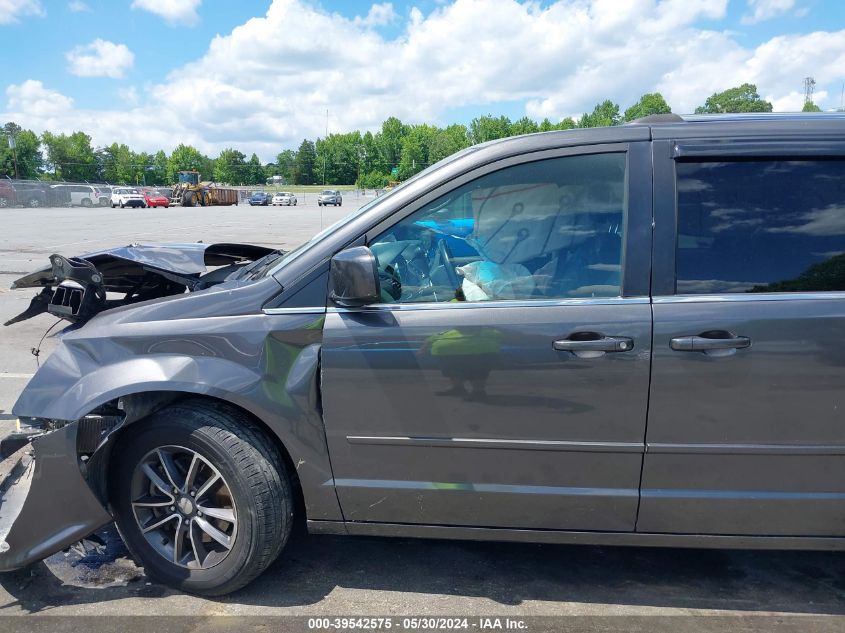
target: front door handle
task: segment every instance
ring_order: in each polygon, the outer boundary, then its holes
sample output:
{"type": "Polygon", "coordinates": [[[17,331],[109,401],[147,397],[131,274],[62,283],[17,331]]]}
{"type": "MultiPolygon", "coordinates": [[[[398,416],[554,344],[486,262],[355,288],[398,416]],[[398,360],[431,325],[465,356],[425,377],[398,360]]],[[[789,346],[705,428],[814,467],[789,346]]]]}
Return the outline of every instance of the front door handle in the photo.
{"type": "Polygon", "coordinates": [[[595,332],[577,332],[564,339],[554,341],[553,346],[554,350],[559,351],[567,351],[575,353],[577,355],[582,352],[598,352],[597,356],[607,352],[623,352],[630,351],[634,346],[633,338],[627,337],[606,336],[595,332]]]}
{"type": "Polygon", "coordinates": [[[730,332],[722,330],[716,330],[703,333],[699,335],[677,337],[671,339],[670,344],[671,349],[678,351],[688,351],[703,352],[721,350],[733,350],[747,348],[751,347],[751,338],[743,336],[738,336],[730,332]]]}

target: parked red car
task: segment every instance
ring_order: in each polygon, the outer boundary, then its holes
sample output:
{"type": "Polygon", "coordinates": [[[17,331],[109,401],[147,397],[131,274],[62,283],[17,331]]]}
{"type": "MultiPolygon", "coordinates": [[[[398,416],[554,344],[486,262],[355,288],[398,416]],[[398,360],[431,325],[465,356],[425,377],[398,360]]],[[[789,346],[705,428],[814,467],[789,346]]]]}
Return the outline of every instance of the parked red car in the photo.
{"type": "Polygon", "coordinates": [[[169,207],[169,199],[160,192],[158,191],[151,190],[144,192],[144,201],[146,207],[169,207]]]}

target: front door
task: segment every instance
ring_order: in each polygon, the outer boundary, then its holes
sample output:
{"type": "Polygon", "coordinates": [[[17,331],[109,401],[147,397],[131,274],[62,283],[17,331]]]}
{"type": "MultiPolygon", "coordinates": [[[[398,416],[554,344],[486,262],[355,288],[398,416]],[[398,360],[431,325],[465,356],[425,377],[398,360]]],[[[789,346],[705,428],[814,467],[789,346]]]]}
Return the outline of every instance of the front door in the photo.
{"type": "Polygon", "coordinates": [[[644,442],[651,341],[651,308],[648,297],[648,254],[650,250],[650,176],[647,143],[565,152],[542,161],[521,159],[490,167],[441,189],[367,237],[379,263],[383,303],[358,310],[328,309],[322,350],[324,418],[336,489],[346,520],[416,524],[553,529],[633,531],[644,442]]]}
{"type": "MultiPolygon", "coordinates": [[[[668,147],[655,147],[656,165],[677,173],[677,206],[670,186],[665,199],[657,199],[657,252],[674,253],[662,280],[656,265],[654,308],[654,354],[646,453],[638,531],[719,534],[845,536],[845,276],[845,159],[807,156],[809,143],[801,157],[718,158],[682,159],[672,164],[668,147]]],[[[714,151],[730,152],[729,144],[714,151]]]]}

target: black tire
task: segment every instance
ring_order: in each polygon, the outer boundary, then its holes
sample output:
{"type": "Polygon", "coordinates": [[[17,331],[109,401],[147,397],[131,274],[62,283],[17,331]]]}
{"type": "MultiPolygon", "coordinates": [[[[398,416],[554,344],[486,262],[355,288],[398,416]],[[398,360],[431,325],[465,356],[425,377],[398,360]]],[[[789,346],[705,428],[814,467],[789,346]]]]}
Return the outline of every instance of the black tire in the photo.
{"type": "Polygon", "coordinates": [[[90,198],[86,198],[82,200],[82,206],[86,208],[90,208],[94,205],[93,204],[92,200],[90,198]]]}
{"type": "Polygon", "coordinates": [[[99,206],[104,207],[108,206],[109,202],[111,201],[107,198],[104,197],[99,199],[99,206]]]}
{"type": "Polygon", "coordinates": [[[223,595],[243,587],[263,572],[281,552],[291,532],[294,504],[289,475],[276,446],[248,416],[226,405],[196,400],[186,400],[169,406],[128,428],[116,444],[111,475],[110,497],[118,528],[129,550],[151,577],[185,592],[206,595],[223,595]],[[237,523],[234,541],[224,558],[209,568],[188,567],[175,564],[154,548],[142,533],[132,508],[131,496],[136,467],[151,451],[167,446],[185,447],[201,456],[217,469],[231,492],[237,523]]]}
{"type": "Polygon", "coordinates": [[[187,207],[191,207],[195,206],[195,195],[193,191],[189,191],[184,193],[183,198],[183,206],[187,207]]]}

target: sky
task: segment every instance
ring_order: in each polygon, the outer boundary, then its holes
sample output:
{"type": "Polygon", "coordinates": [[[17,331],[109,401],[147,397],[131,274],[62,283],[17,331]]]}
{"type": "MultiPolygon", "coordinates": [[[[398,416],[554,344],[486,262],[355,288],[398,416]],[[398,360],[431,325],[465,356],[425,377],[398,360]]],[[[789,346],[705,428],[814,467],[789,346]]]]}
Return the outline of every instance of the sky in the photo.
{"type": "Polygon", "coordinates": [[[479,115],[560,119],[588,111],[607,97],[625,109],[646,92],[660,91],[675,112],[691,112],[713,93],[750,81],[777,111],[797,111],[803,106],[803,77],[815,77],[815,103],[825,110],[842,107],[845,82],[845,1],[836,0],[417,0],[374,3],[360,0],[0,0],[0,122],[12,121],[38,132],[86,131],[96,146],[122,141],[137,151],[169,150],[186,142],[213,156],[229,146],[270,161],[280,150],[297,147],[302,139],[355,130],[377,130],[384,119],[395,115],[405,123],[466,124],[479,115]]]}

